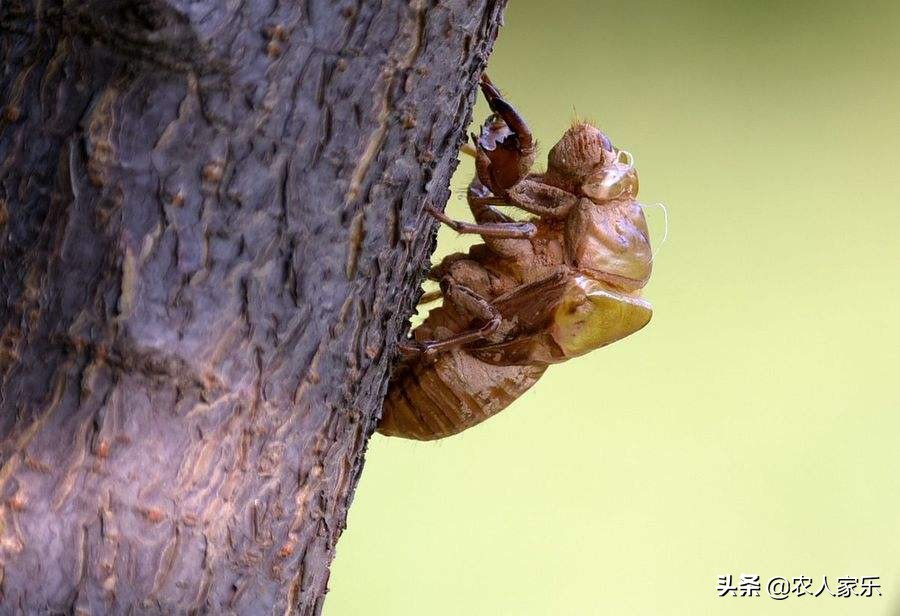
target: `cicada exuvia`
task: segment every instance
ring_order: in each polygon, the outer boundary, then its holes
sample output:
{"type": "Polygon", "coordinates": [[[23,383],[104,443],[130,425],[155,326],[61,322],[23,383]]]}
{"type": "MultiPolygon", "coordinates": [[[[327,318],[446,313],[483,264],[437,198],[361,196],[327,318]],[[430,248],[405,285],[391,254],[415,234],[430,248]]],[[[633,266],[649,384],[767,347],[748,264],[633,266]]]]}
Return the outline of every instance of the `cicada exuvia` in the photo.
{"type": "Polygon", "coordinates": [[[430,213],[459,232],[479,234],[484,242],[463,253],[450,254],[429,271],[429,278],[440,283],[440,291],[430,298],[443,300],[402,345],[403,357],[392,378],[378,430],[383,434],[422,440],[438,439],[461,432],[504,409],[537,381],[549,365],[576,357],[630,335],[648,324],[653,310],[640,295],[651,274],[652,256],[647,225],[641,205],[637,201],[638,179],[631,154],[614,146],[603,132],[588,122],[575,122],[549,152],[546,172],[531,172],[536,154],[535,139],[524,120],[485,75],[480,84],[492,112],[472,141],[477,173],[466,194],[475,223],[456,221],[431,208],[430,213]],[[496,208],[509,205],[533,215],[529,221],[517,221],[496,208]]]}

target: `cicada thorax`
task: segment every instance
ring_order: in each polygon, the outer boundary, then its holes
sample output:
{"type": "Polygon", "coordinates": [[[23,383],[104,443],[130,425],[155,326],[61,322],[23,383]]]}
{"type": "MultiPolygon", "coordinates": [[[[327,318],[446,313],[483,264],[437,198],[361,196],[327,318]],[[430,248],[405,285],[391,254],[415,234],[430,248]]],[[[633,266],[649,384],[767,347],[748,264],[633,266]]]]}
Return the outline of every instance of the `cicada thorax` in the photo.
{"type": "Polygon", "coordinates": [[[572,267],[597,280],[610,285],[613,289],[629,292],[637,292],[645,286],[651,275],[653,257],[649,239],[649,234],[642,207],[636,200],[629,198],[606,201],[598,204],[586,198],[580,200],[567,219],[565,235],[566,260],[572,267]]]}

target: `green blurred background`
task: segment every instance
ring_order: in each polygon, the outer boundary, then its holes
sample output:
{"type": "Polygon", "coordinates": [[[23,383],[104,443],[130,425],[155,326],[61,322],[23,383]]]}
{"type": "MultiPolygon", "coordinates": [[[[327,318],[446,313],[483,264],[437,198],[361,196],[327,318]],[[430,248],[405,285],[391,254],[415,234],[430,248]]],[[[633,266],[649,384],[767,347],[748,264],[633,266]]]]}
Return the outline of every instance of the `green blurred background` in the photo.
{"type": "MultiPolygon", "coordinates": [[[[489,73],[529,120],[546,153],[575,115],[591,118],[638,161],[642,203],[666,202],[671,224],[645,295],[656,307],[652,324],[630,338],[583,358],[551,368],[537,386],[505,412],[460,436],[430,444],[375,437],[333,568],[325,616],[366,615],[727,614],[900,614],[900,389],[898,385],[900,266],[900,3],[792,2],[620,2],[511,0],[489,73]],[[833,591],[838,577],[881,576],[882,598],[796,597],[717,598],[717,575],[742,575],[828,578],[833,591]]],[[[440,237],[439,256],[458,249],[466,243],[445,230],[440,237]]],[[[461,190],[474,172],[465,159],[452,185],[461,190]]],[[[661,212],[647,211],[657,246],[663,229],[661,212]]],[[[454,217],[468,216],[459,189],[449,208],[454,217]]],[[[478,122],[488,113],[482,100],[475,111],[478,122]]]]}

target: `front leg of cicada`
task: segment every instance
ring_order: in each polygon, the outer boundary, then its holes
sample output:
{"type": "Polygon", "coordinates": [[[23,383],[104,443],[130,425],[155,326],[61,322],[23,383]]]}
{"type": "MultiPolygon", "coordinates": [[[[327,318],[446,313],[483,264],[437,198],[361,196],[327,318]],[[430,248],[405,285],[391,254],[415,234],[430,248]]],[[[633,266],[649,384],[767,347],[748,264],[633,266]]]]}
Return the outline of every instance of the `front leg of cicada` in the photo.
{"type": "Polygon", "coordinates": [[[532,133],[525,120],[510,103],[501,96],[499,91],[485,74],[480,83],[483,93],[493,113],[483,124],[479,135],[472,134],[476,152],[476,168],[479,180],[485,186],[495,195],[500,196],[528,175],[535,160],[536,146],[532,133]]]}
{"type": "Polygon", "coordinates": [[[481,88],[494,114],[486,120],[479,136],[473,135],[477,174],[468,191],[468,200],[476,221],[475,223],[453,220],[437,209],[429,206],[425,209],[433,216],[459,233],[479,234],[484,238],[511,239],[529,239],[535,235],[536,229],[533,224],[514,220],[493,209],[490,205],[504,203],[502,197],[508,189],[521,181],[528,173],[534,161],[535,146],[532,134],[525,121],[503,97],[485,74],[481,82],[481,88]]]}
{"type": "Polygon", "coordinates": [[[511,205],[542,218],[555,219],[564,219],[577,202],[577,197],[573,194],[529,176],[536,154],[536,144],[525,120],[509,102],[501,96],[499,91],[485,74],[481,83],[482,90],[494,114],[484,123],[480,136],[472,135],[476,148],[477,181],[488,189],[491,194],[474,194],[470,188],[469,202],[474,214],[480,208],[496,205],[511,205]]]}

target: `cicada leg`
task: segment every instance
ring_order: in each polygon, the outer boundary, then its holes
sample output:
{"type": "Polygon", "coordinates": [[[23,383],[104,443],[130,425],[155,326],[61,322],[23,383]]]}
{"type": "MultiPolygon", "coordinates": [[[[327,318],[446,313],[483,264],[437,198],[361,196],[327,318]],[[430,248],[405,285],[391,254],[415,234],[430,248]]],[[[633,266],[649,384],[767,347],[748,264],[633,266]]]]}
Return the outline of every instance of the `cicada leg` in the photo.
{"type": "Polygon", "coordinates": [[[505,222],[471,223],[451,219],[444,213],[430,206],[426,206],[426,211],[435,218],[459,233],[468,234],[477,234],[485,238],[491,237],[495,238],[524,239],[533,237],[536,233],[536,228],[532,223],[524,222],[505,222]]]}
{"type": "Polygon", "coordinates": [[[502,97],[499,91],[486,74],[482,74],[480,84],[481,88],[491,110],[501,118],[516,137],[518,151],[523,156],[533,155],[535,148],[533,134],[524,119],[511,104],[502,97]]]}
{"type": "Polygon", "coordinates": [[[412,357],[424,354],[429,358],[447,350],[487,338],[499,329],[502,319],[500,314],[491,304],[488,300],[466,287],[455,282],[449,275],[441,281],[441,289],[444,299],[450,304],[461,314],[469,317],[474,321],[480,321],[484,323],[481,327],[458,333],[442,339],[422,340],[408,340],[400,342],[399,349],[404,356],[412,357]]]}
{"type": "Polygon", "coordinates": [[[566,218],[579,201],[579,197],[562,189],[529,179],[525,179],[509,189],[505,195],[508,204],[545,219],[555,219],[560,220],[566,218]]]}
{"type": "Polygon", "coordinates": [[[492,206],[497,205],[506,205],[505,201],[493,195],[476,176],[469,185],[467,192],[467,202],[474,218],[479,223],[514,223],[519,222],[492,206]]]}
{"type": "MultiPolygon", "coordinates": [[[[476,177],[471,183],[467,192],[467,202],[475,220],[480,224],[527,224],[535,226],[531,223],[523,223],[508,216],[493,206],[505,204],[504,202],[492,195],[488,189],[476,177]]],[[[483,235],[484,242],[492,251],[500,255],[514,259],[529,259],[534,252],[529,237],[521,238],[505,238],[483,235]]]]}
{"type": "Polygon", "coordinates": [[[502,198],[489,193],[479,191],[473,193],[471,187],[468,199],[470,207],[473,212],[489,209],[496,211],[492,206],[499,205],[512,206],[543,218],[560,220],[566,218],[579,201],[579,197],[562,189],[529,179],[524,179],[506,192],[502,198]]]}
{"type": "Polygon", "coordinates": [[[527,175],[534,161],[536,150],[533,136],[526,122],[510,103],[503,99],[498,90],[485,74],[481,81],[481,89],[493,113],[483,124],[479,135],[472,135],[476,151],[476,167],[478,176],[485,185],[496,194],[500,194],[517,183],[527,175]]]}

